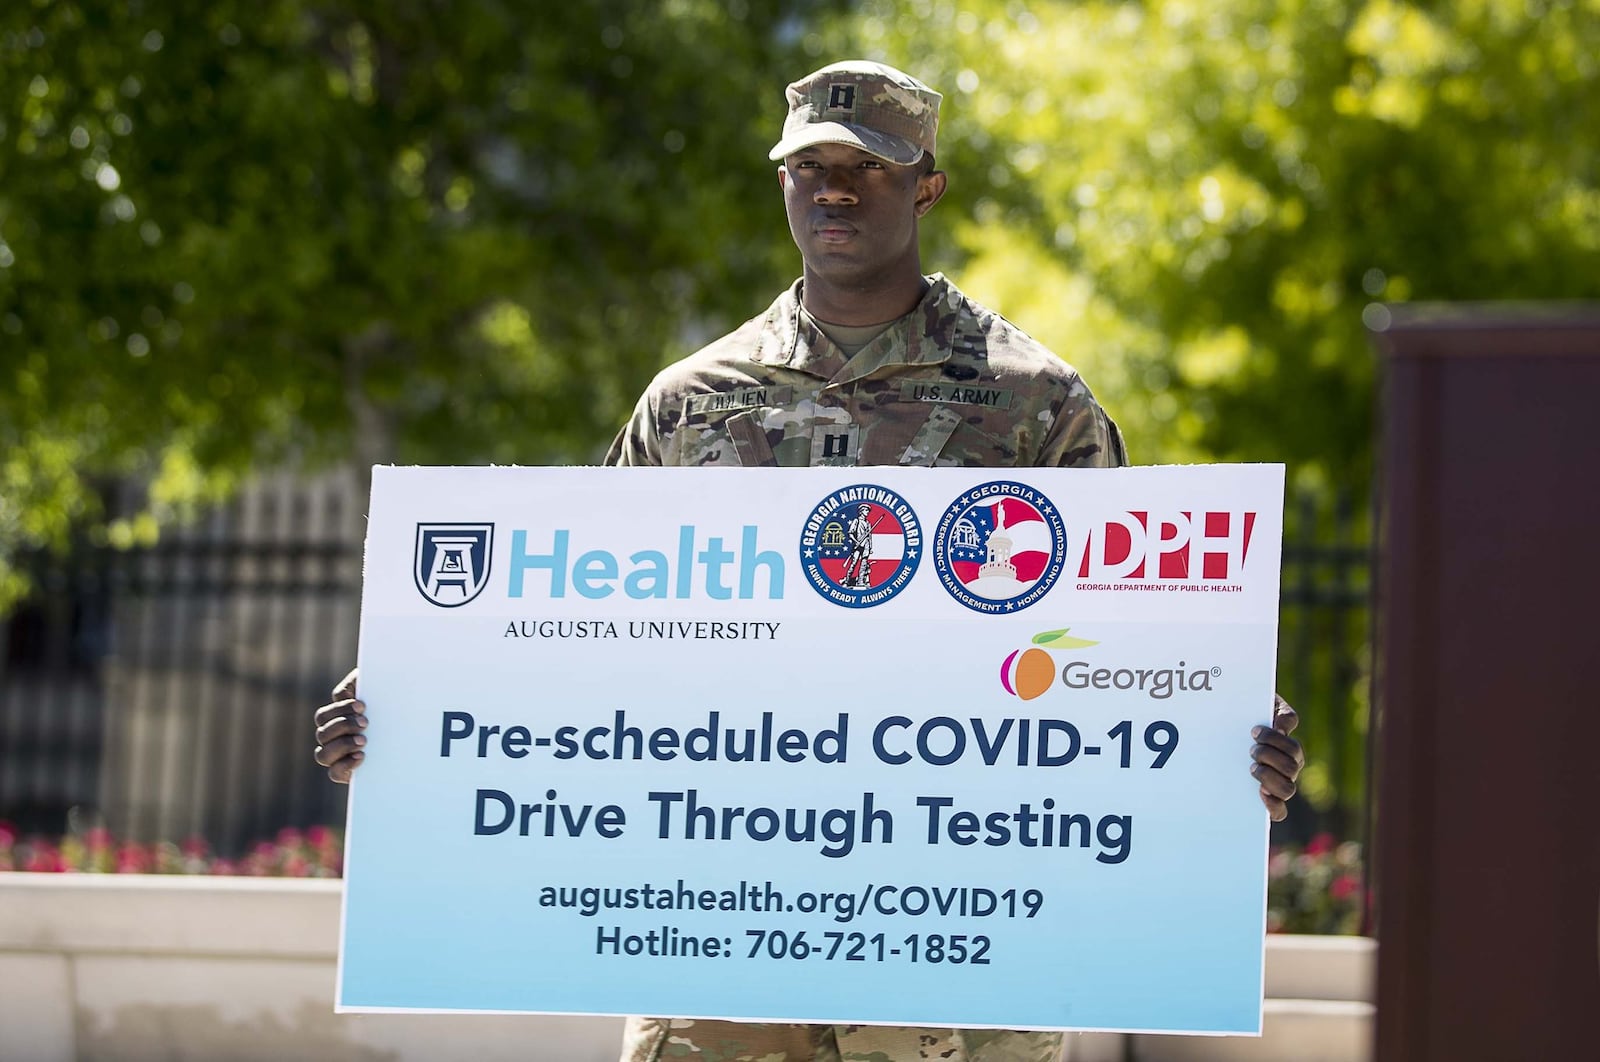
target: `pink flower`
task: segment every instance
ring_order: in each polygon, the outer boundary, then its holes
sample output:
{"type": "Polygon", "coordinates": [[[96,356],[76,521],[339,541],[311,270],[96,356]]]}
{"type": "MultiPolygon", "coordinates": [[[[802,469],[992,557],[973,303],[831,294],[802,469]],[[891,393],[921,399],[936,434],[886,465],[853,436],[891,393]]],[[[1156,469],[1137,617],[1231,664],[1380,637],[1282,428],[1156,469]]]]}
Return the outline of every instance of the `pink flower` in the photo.
{"type": "Polygon", "coordinates": [[[186,856],[194,858],[204,858],[209,849],[208,841],[198,835],[194,835],[182,842],[181,851],[186,856]]]}
{"type": "Polygon", "coordinates": [[[1360,880],[1353,874],[1345,874],[1334,879],[1329,886],[1329,894],[1334,901],[1344,902],[1360,891],[1360,880]]]}
{"type": "Polygon", "coordinates": [[[293,827],[285,827],[278,832],[276,841],[279,846],[285,848],[292,848],[299,847],[303,840],[301,832],[293,827]]]}
{"type": "Polygon", "coordinates": [[[118,852],[116,868],[118,873],[142,873],[149,870],[151,862],[149,854],[137,844],[129,842],[122,845],[118,852]]]}
{"type": "Polygon", "coordinates": [[[95,852],[107,849],[113,846],[114,842],[109,830],[102,826],[86,830],[83,836],[84,843],[91,852],[95,852]]]}
{"type": "Polygon", "coordinates": [[[24,869],[28,871],[56,873],[66,871],[67,867],[58,850],[53,846],[42,841],[29,853],[24,869]]]}
{"type": "Polygon", "coordinates": [[[14,826],[10,822],[0,821],[0,848],[8,848],[14,845],[18,835],[14,826]]]}
{"type": "Polygon", "coordinates": [[[1336,839],[1330,833],[1319,833],[1312,838],[1305,848],[1305,852],[1310,855],[1322,855],[1333,851],[1336,846],[1336,839]]]}

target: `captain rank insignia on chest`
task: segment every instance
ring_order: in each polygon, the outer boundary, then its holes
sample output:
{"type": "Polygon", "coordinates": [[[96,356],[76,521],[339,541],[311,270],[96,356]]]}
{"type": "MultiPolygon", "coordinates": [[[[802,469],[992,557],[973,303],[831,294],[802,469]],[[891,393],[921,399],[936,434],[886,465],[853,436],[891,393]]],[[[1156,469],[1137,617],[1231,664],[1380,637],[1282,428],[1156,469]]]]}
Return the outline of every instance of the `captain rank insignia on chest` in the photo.
{"type": "Polygon", "coordinates": [[[813,430],[811,464],[815,466],[855,466],[858,462],[859,440],[860,430],[858,425],[817,424],[813,430]]]}

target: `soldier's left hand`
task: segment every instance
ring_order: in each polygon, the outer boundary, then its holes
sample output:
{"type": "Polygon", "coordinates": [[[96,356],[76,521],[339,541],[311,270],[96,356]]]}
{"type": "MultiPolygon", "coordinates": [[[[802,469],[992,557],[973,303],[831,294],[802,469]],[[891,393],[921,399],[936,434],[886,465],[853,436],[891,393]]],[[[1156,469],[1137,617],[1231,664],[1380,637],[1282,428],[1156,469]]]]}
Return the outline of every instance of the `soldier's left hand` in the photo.
{"type": "Polygon", "coordinates": [[[1251,751],[1252,760],[1251,773],[1259,783],[1259,795],[1273,821],[1281,821],[1287,816],[1287,801],[1294,796],[1298,777],[1305,764],[1304,752],[1300,743],[1290,736],[1298,724],[1298,714],[1279,696],[1275,695],[1272,725],[1253,727],[1252,736],[1256,742],[1251,751]]]}

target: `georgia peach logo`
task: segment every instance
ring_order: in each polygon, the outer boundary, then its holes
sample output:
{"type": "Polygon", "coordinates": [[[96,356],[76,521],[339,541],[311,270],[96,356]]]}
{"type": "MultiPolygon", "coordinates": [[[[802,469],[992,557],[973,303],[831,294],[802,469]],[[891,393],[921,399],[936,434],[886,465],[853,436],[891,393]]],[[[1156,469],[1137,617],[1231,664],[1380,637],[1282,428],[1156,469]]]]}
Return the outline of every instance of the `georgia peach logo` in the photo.
{"type": "Polygon", "coordinates": [[[1092,646],[1099,642],[1069,635],[1069,627],[1035,634],[1030,647],[1013,651],[1005,659],[1000,668],[1000,682],[1007,693],[1025,700],[1031,700],[1041,695],[1049,689],[1056,677],[1055,665],[1049,651],[1092,646]]]}

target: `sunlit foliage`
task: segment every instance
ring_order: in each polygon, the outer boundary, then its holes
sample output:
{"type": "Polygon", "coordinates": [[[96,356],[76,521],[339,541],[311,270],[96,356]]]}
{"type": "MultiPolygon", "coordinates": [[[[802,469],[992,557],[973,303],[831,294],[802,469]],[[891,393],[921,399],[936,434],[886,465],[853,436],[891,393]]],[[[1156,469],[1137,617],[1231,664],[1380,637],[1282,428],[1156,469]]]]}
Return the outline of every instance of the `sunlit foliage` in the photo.
{"type": "Polygon", "coordinates": [[[23,545],[63,541],[71,528],[132,544],[199,503],[225,495],[250,470],[285,461],[522,462],[594,460],[651,372],[707,334],[747,318],[795,270],[767,148],[782,119],[781,72],[805,65],[792,28],[828,5],[826,0],[765,4],[684,0],[659,5],[599,0],[561,4],[311,0],[20,0],[0,6],[0,600],[17,590],[5,559],[23,545]],[[150,483],[148,511],[106,513],[100,489],[113,476],[150,483]]]}
{"type": "MultiPolygon", "coordinates": [[[[1146,3],[915,0],[865,3],[809,40],[815,56],[853,51],[914,69],[947,94],[942,152],[953,179],[937,233],[962,282],[1077,364],[1126,428],[1136,460],[1287,459],[1297,480],[1364,490],[1371,478],[1375,361],[1362,330],[1362,308],[1375,301],[1600,298],[1600,5],[1593,0],[1488,0],[1411,4],[1388,0],[1157,0],[1146,3]]],[[[1493,396],[1484,396],[1486,430],[1515,432],[1492,418],[1493,396]]]]}

